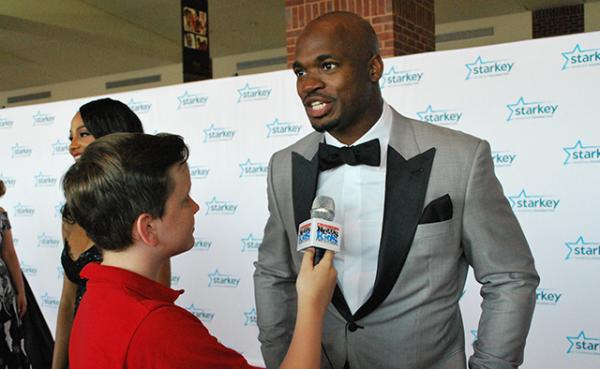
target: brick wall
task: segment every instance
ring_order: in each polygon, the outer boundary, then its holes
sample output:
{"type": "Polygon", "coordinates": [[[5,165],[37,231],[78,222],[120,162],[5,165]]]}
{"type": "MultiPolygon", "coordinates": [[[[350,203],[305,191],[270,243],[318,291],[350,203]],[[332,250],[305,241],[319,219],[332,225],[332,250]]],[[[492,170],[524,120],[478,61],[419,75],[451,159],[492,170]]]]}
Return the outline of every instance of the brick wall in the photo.
{"type": "Polygon", "coordinates": [[[533,38],[538,38],[554,36],[584,32],[584,4],[569,6],[537,10],[532,12],[532,30],[533,38]]]}
{"type": "Polygon", "coordinates": [[[286,14],[286,27],[288,66],[293,61],[296,41],[298,36],[307,23],[325,13],[340,10],[353,12],[361,16],[371,23],[379,38],[382,56],[385,57],[410,54],[435,50],[434,0],[285,0],[286,14]]]}

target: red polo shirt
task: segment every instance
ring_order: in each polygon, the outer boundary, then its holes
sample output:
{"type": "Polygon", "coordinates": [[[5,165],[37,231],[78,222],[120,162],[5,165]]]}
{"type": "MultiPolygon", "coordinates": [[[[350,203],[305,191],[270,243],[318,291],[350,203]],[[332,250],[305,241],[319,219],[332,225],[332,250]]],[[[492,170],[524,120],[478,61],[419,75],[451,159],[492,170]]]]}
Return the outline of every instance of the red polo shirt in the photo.
{"type": "Polygon", "coordinates": [[[69,348],[69,363],[71,369],[110,369],[195,368],[252,368],[240,354],[224,346],[213,337],[199,320],[188,311],[173,303],[183,291],[176,291],[135,273],[118,268],[90,263],[81,272],[82,277],[88,279],[86,292],[75,318],[71,332],[69,348]]]}

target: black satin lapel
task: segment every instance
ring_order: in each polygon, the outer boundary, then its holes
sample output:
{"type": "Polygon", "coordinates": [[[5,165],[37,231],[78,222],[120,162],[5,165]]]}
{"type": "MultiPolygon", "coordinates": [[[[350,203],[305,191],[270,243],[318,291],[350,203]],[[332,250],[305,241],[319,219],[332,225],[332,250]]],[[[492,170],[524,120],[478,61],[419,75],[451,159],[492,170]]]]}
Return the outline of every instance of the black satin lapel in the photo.
{"type": "Polygon", "coordinates": [[[310,212],[313,200],[316,193],[318,170],[318,154],[316,154],[310,162],[301,155],[292,151],[292,181],[294,217],[297,232],[300,223],[310,218],[310,212]]]}
{"type": "Polygon", "coordinates": [[[338,311],[347,322],[352,321],[352,315],[345,299],[338,285],[336,285],[332,299],[332,303],[338,311]]]}
{"type": "Polygon", "coordinates": [[[388,295],[396,282],[408,255],[415,233],[427,190],[428,183],[435,152],[435,147],[414,157],[407,161],[396,151],[392,147],[388,147],[387,168],[385,190],[385,201],[381,241],[378,262],[378,268],[372,295],[367,301],[356,313],[354,318],[357,320],[367,315],[378,307],[388,295]]]}

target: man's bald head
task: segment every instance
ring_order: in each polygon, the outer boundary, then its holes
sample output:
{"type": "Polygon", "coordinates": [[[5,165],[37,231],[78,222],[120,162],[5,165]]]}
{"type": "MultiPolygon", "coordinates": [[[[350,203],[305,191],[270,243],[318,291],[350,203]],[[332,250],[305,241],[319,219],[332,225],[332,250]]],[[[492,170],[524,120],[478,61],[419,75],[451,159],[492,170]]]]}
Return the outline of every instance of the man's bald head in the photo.
{"type": "Polygon", "coordinates": [[[321,32],[327,30],[337,37],[339,41],[359,52],[368,52],[368,58],[379,54],[379,45],[377,36],[371,24],[361,17],[354,13],[342,11],[335,11],[320,16],[310,22],[304,29],[298,39],[298,44],[301,44],[303,40],[315,32],[321,32]]]}

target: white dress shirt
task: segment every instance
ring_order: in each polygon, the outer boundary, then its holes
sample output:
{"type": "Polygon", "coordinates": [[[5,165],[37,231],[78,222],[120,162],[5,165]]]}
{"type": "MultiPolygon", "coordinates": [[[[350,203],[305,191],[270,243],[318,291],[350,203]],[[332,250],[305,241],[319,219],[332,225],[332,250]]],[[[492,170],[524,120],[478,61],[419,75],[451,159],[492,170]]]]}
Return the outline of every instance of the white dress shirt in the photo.
{"type": "MultiPolygon", "coordinates": [[[[334,221],[341,224],[343,232],[342,249],[335,256],[333,263],[338,273],[338,283],[351,312],[355,313],[358,309],[372,294],[377,268],[382,228],[385,191],[386,163],[392,118],[391,108],[384,101],[382,114],[374,126],[352,145],[356,145],[378,138],[381,149],[381,161],[378,167],[363,165],[352,166],[344,165],[319,173],[316,195],[330,196],[335,201],[335,214],[334,221]]],[[[346,146],[326,131],[325,142],[330,145],[338,147],[346,146]]]]}

